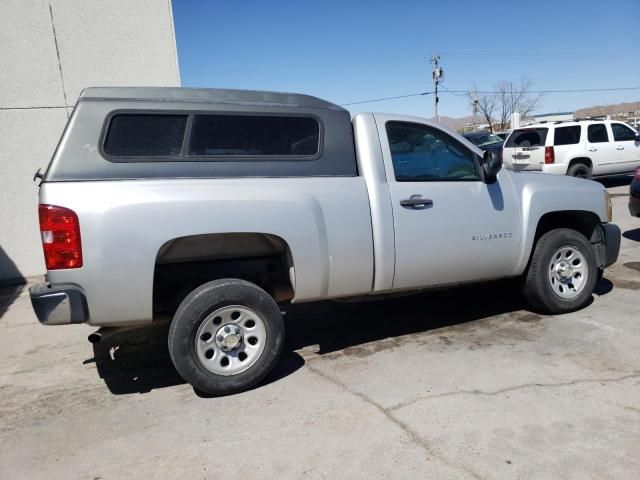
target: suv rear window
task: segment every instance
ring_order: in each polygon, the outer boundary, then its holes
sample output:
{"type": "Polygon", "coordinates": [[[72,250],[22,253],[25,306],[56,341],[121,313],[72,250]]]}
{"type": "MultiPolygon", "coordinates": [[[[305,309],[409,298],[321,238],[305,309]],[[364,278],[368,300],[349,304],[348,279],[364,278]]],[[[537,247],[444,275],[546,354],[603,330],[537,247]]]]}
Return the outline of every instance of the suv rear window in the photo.
{"type": "Polygon", "coordinates": [[[188,115],[146,114],[116,114],[111,119],[104,143],[104,152],[109,156],[132,157],[180,156],[188,115]]]}
{"type": "Polygon", "coordinates": [[[310,117],[248,115],[226,115],[196,114],[194,118],[190,138],[189,155],[198,156],[315,156],[319,153],[320,126],[317,120],[310,117]]]}
{"type": "Polygon", "coordinates": [[[580,141],[581,128],[580,124],[575,126],[557,127],[554,132],[554,146],[576,144],[580,141]]]}
{"type": "Polygon", "coordinates": [[[548,130],[547,128],[533,128],[529,129],[522,129],[514,130],[506,142],[505,148],[514,147],[523,147],[544,146],[548,130]]]}

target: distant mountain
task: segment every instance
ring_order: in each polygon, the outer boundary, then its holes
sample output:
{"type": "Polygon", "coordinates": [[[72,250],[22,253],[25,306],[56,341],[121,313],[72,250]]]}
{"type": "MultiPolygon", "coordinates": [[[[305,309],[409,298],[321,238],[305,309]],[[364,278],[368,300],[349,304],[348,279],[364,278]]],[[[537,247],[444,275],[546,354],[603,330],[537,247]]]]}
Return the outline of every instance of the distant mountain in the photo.
{"type": "MultiPolygon", "coordinates": [[[[446,116],[439,116],[439,123],[446,126],[451,129],[456,130],[460,129],[464,125],[473,122],[473,116],[468,116],[459,118],[455,118],[446,116]]],[[[478,114],[476,118],[477,123],[482,123],[483,121],[478,114]]],[[[435,122],[435,117],[433,117],[428,119],[435,122]]]]}
{"type": "MultiPolygon", "coordinates": [[[[604,115],[611,115],[626,112],[640,111],[640,102],[629,102],[618,104],[588,107],[576,110],[574,116],[577,118],[604,115]]],[[[454,130],[459,130],[463,125],[473,123],[473,116],[467,116],[459,118],[455,118],[446,116],[440,116],[440,123],[454,130]]],[[[476,118],[477,123],[483,123],[484,121],[479,114],[476,118]]],[[[428,120],[435,121],[434,116],[428,120]]]]}
{"type": "Polygon", "coordinates": [[[627,112],[640,111],[640,102],[629,102],[612,105],[596,106],[576,110],[575,115],[576,118],[603,115],[610,115],[627,112]]]}

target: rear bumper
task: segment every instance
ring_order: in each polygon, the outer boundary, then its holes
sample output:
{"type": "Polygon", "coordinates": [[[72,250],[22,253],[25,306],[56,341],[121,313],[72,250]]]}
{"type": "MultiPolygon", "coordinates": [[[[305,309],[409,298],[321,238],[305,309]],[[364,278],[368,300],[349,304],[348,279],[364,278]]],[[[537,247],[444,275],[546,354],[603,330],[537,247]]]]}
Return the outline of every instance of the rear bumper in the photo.
{"type": "Polygon", "coordinates": [[[532,164],[525,162],[512,160],[504,163],[505,167],[511,170],[516,171],[541,171],[541,167],[537,165],[532,164]]]}
{"type": "Polygon", "coordinates": [[[607,223],[602,225],[604,236],[604,266],[605,268],[616,262],[618,257],[621,241],[621,230],[616,224],[607,223]]]}
{"type": "Polygon", "coordinates": [[[30,297],[33,308],[40,323],[47,325],[61,325],[87,322],[88,317],[88,311],[86,299],[83,292],[79,287],[72,285],[62,285],[52,286],[48,284],[38,284],[33,286],[29,289],[30,297]]]}

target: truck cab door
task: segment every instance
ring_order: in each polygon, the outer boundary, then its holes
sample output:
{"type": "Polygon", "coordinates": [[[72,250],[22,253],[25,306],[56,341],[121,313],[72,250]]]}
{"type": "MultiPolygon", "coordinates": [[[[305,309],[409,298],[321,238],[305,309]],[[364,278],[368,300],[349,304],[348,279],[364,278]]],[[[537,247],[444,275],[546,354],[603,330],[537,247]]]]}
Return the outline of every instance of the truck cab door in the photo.
{"type": "Polygon", "coordinates": [[[622,123],[612,123],[611,124],[615,149],[615,173],[624,173],[633,171],[636,167],[640,166],[640,142],[636,138],[636,133],[628,126],[622,123]]]}
{"type": "Polygon", "coordinates": [[[495,183],[488,185],[481,180],[479,156],[467,145],[436,125],[424,120],[407,117],[376,114],[375,118],[381,141],[387,179],[391,196],[395,236],[395,267],[393,289],[398,290],[470,282],[507,276],[513,271],[521,240],[519,206],[507,174],[503,171],[495,183]]]}

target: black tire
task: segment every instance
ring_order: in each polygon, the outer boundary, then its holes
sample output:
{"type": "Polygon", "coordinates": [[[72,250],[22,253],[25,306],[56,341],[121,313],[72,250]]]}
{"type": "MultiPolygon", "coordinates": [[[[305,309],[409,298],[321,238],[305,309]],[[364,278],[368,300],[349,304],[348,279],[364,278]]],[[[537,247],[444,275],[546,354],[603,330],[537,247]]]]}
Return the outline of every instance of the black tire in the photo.
{"type": "Polygon", "coordinates": [[[540,237],[535,246],[529,266],[524,276],[523,289],[524,296],[533,307],[545,313],[556,314],[566,313],[579,309],[588,303],[598,281],[598,269],[596,257],[590,242],[580,233],[571,229],[561,228],[549,231],[540,237]],[[552,257],[557,250],[565,246],[570,246],[579,251],[584,257],[588,274],[583,289],[573,298],[569,299],[563,298],[553,290],[549,277],[549,273],[552,257]]]}
{"type": "Polygon", "coordinates": [[[170,327],[168,338],[169,352],[174,365],[179,374],[198,391],[213,395],[227,395],[249,389],[257,384],[270,372],[277,362],[283,348],[284,336],[284,324],[280,310],[274,299],[258,286],[246,281],[235,279],[221,279],[204,284],[194,290],[183,300],[175,314],[170,327]],[[197,356],[195,342],[199,326],[212,312],[229,305],[240,305],[251,309],[262,318],[266,331],[266,343],[264,349],[254,364],[246,370],[230,376],[221,375],[211,372],[203,366],[197,356]]]}
{"type": "Polygon", "coordinates": [[[583,163],[575,163],[569,167],[566,175],[579,178],[589,179],[593,178],[592,177],[592,173],[591,169],[587,164],[583,163]]]}

